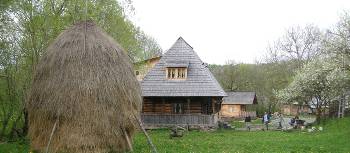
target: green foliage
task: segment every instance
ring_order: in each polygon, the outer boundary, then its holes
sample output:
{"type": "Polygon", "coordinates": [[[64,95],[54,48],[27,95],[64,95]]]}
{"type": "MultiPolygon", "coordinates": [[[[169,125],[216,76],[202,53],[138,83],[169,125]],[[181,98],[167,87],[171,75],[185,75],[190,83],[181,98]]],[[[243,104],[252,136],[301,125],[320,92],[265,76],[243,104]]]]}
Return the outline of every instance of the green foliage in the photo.
{"type": "Polygon", "coordinates": [[[5,0],[0,2],[0,21],[0,98],[0,120],[2,123],[0,127],[0,140],[5,136],[24,135],[26,131],[25,112],[23,108],[23,104],[25,100],[25,95],[31,86],[32,75],[40,58],[45,52],[50,43],[64,30],[69,26],[81,20],[93,20],[123,47],[128,54],[131,61],[138,61],[152,56],[161,53],[161,49],[155,40],[143,32],[140,28],[135,26],[127,17],[133,11],[131,1],[127,0],[123,5],[119,2],[115,0],[103,0],[99,1],[87,0],[77,0],[73,1],[65,0],[34,0],[30,1],[22,0],[17,1],[9,0],[5,0]]]}
{"type": "Polygon", "coordinates": [[[15,13],[19,23],[24,29],[23,34],[24,48],[33,50],[38,59],[47,47],[49,43],[53,41],[61,31],[65,29],[72,24],[81,20],[93,20],[120,44],[128,53],[131,59],[135,61],[143,59],[150,49],[152,53],[155,50],[162,51],[154,39],[146,35],[127,18],[123,8],[119,4],[116,0],[90,1],[80,0],[72,1],[62,0],[54,1],[46,0],[44,1],[33,1],[33,3],[26,1],[18,1],[13,5],[11,10],[15,13]]]}
{"type": "Polygon", "coordinates": [[[338,24],[335,30],[329,30],[324,38],[322,46],[323,51],[317,56],[312,59],[311,62],[304,64],[303,68],[299,70],[292,83],[286,88],[278,92],[277,95],[280,101],[287,102],[297,102],[300,104],[308,104],[316,108],[317,119],[319,122],[322,113],[333,105],[337,105],[337,103],[346,92],[350,90],[350,61],[349,63],[350,55],[350,45],[348,44],[350,35],[349,29],[350,27],[350,15],[345,14],[338,24]]]}
{"type": "Polygon", "coordinates": [[[279,90],[285,88],[291,81],[294,74],[294,68],[289,66],[293,64],[293,61],[280,61],[282,62],[270,63],[244,64],[229,63],[225,65],[209,65],[210,70],[223,88],[227,91],[256,91],[259,105],[258,109],[258,113],[261,114],[266,111],[278,111],[277,102],[274,92],[275,90],[279,90]]]}
{"type": "Polygon", "coordinates": [[[29,147],[29,141],[27,139],[23,138],[22,139],[18,139],[17,141],[8,142],[3,144],[0,144],[0,152],[9,153],[28,153],[30,148],[29,147]]]}

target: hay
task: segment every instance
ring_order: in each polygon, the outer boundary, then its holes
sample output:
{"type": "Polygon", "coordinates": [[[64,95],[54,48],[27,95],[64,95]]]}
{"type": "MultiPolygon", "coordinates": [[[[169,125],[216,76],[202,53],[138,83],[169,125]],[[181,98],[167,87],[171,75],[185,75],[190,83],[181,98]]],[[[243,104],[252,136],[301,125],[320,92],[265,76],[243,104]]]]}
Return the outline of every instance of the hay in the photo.
{"type": "Polygon", "coordinates": [[[36,69],[33,80],[33,84],[26,105],[29,115],[29,135],[32,149],[41,152],[45,151],[51,133],[56,120],[59,121],[53,135],[50,143],[49,152],[95,153],[108,152],[122,152],[129,149],[127,139],[131,140],[137,123],[133,115],[139,116],[139,112],[141,104],[141,93],[139,85],[134,75],[131,63],[128,57],[121,47],[91,21],[86,21],[78,23],[61,33],[55,41],[50,45],[40,61],[36,69]]]}

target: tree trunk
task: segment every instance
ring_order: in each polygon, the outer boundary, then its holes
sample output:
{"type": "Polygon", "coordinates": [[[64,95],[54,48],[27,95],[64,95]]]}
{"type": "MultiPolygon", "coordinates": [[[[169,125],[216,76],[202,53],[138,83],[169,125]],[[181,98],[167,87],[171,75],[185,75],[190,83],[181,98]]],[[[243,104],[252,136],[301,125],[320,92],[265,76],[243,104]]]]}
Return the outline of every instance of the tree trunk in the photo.
{"type": "Polygon", "coordinates": [[[6,129],[8,125],[10,117],[8,117],[4,118],[4,120],[2,122],[2,127],[0,133],[0,140],[1,140],[5,137],[6,129]]]}
{"type": "Polygon", "coordinates": [[[27,135],[28,131],[29,124],[28,119],[28,113],[26,109],[23,109],[24,119],[24,124],[22,128],[23,134],[25,137],[27,135]]]}
{"type": "Polygon", "coordinates": [[[18,114],[18,115],[12,126],[9,137],[11,139],[15,138],[19,136],[22,136],[23,134],[24,133],[18,130],[20,129],[17,129],[17,125],[20,120],[22,117],[22,113],[18,114]]]}
{"type": "Polygon", "coordinates": [[[320,107],[317,107],[316,110],[316,123],[319,124],[321,123],[321,116],[322,112],[320,107]]]}

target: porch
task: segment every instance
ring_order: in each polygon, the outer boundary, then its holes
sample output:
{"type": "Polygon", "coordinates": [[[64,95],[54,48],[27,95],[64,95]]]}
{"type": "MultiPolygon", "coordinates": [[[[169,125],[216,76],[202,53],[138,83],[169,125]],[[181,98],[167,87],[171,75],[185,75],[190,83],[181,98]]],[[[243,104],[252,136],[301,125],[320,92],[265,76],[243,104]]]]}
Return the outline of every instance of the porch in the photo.
{"type": "Polygon", "coordinates": [[[156,126],[169,126],[178,125],[203,126],[216,126],[216,124],[218,120],[218,115],[214,114],[210,115],[202,114],[149,114],[141,113],[141,118],[143,122],[147,127],[147,125],[156,126]]]}

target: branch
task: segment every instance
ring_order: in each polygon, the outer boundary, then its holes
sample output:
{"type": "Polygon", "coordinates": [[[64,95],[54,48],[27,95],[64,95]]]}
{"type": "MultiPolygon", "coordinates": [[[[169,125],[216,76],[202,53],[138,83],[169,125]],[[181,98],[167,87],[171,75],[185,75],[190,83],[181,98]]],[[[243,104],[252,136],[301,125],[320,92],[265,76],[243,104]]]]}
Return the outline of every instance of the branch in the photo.
{"type": "Polygon", "coordinates": [[[63,12],[65,4],[66,4],[67,0],[64,0],[60,6],[61,7],[57,10],[57,14],[55,15],[61,15],[62,11],[63,12]]]}

